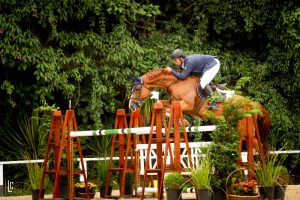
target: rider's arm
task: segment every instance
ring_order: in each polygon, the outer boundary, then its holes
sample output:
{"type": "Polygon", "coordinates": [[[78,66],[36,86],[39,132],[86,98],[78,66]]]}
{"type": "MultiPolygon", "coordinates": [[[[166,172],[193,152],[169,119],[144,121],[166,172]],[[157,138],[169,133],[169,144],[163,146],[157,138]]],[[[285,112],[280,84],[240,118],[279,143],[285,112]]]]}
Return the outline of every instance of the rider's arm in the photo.
{"type": "Polygon", "coordinates": [[[176,71],[173,69],[171,71],[172,74],[177,78],[182,80],[186,78],[192,71],[193,69],[192,65],[187,64],[186,63],[185,68],[181,73],[176,71]]]}

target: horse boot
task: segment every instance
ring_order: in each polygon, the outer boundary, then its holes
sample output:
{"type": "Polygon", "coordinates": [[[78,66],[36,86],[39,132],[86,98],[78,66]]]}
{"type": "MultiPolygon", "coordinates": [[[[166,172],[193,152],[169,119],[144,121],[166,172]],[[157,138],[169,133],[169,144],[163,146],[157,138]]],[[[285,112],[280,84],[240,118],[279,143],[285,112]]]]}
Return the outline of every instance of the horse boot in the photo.
{"type": "MultiPolygon", "coordinates": [[[[204,88],[205,94],[206,92],[206,97],[210,96],[213,92],[212,89],[208,83],[204,88]]],[[[215,101],[213,101],[208,105],[208,109],[220,110],[219,109],[219,107],[215,101]]]]}

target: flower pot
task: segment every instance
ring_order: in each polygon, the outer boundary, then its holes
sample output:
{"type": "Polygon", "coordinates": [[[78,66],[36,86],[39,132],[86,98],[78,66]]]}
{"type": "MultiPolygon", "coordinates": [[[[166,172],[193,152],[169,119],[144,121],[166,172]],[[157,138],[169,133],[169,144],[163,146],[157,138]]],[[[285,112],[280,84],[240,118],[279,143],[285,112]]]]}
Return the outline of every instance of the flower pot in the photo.
{"type": "Polygon", "coordinates": [[[181,197],[182,189],[166,189],[167,199],[168,200],[182,200],[182,195],[181,197]]]}
{"type": "MultiPolygon", "coordinates": [[[[85,198],[87,198],[87,194],[85,193],[84,193],[78,192],[80,193],[76,193],[76,197],[83,198],[87,199],[85,198]]],[[[90,199],[93,199],[95,197],[95,193],[90,193],[90,199]]]]}
{"type": "MultiPolygon", "coordinates": [[[[39,189],[36,189],[32,190],[32,200],[38,200],[39,198],[39,189]]],[[[42,198],[44,198],[44,193],[45,189],[43,189],[42,192],[42,198]]]]}
{"type": "Polygon", "coordinates": [[[284,200],[285,198],[285,193],[287,186],[285,185],[281,186],[275,186],[274,191],[274,200],[276,199],[277,200],[284,200]]]}
{"type": "Polygon", "coordinates": [[[228,200],[259,200],[260,198],[260,196],[258,195],[252,196],[248,196],[234,195],[228,195],[228,200]]]}
{"type": "MultiPolygon", "coordinates": [[[[100,188],[100,197],[103,198],[105,197],[105,187],[107,186],[104,185],[102,186],[100,186],[99,190],[100,188]]],[[[108,196],[111,196],[112,192],[112,186],[109,186],[108,192],[108,196]]]]}
{"type": "Polygon", "coordinates": [[[273,200],[274,196],[274,186],[259,186],[260,199],[263,200],[273,200]]]}
{"type": "Polygon", "coordinates": [[[68,184],[61,184],[60,188],[58,189],[60,189],[60,193],[59,197],[62,198],[68,198],[68,184]]]}
{"type": "Polygon", "coordinates": [[[214,199],[212,198],[213,194],[212,196],[212,191],[209,189],[196,189],[196,200],[210,200],[214,199]]]}

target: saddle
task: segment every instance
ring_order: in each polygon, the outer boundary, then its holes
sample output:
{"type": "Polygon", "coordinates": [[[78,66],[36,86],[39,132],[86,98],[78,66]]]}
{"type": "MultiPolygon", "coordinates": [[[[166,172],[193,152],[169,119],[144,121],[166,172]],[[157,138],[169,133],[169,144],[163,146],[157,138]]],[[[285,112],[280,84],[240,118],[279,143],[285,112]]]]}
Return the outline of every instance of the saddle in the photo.
{"type": "MultiPolygon", "coordinates": [[[[220,84],[210,83],[209,84],[213,91],[217,91],[217,89],[221,90],[225,90],[227,85],[227,83],[220,84]]],[[[197,93],[201,98],[205,98],[206,96],[205,91],[201,88],[200,81],[197,86],[197,93]]]]}

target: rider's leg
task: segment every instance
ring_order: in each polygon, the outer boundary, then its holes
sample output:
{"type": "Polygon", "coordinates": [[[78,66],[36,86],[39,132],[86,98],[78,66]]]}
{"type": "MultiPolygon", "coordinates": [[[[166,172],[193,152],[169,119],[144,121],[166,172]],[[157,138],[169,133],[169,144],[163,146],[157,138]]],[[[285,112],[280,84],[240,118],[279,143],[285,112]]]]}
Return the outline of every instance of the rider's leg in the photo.
{"type": "Polygon", "coordinates": [[[220,68],[220,64],[218,60],[216,58],[217,64],[213,66],[213,67],[208,70],[204,72],[200,80],[200,84],[202,89],[204,89],[206,85],[207,85],[211,82],[218,72],[220,68]]]}
{"type": "MultiPolygon", "coordinates": [[[[212,93],[213,92],[212,89],[209,84],[205,86],[204,89],[204,90],[206,94],[206,96],[210,96],[212,93]]],[[[208,106],[209,109],[217,109],[215,110],[219,109],[219,107],[215,101],[212,101],[208,106]]]]}
{"type": "MultiPolygon", "coordinates": [[[[220,66],[219,60],[216,59],[217,63],[217,64],[210,69],[205,72],[201,78],[200,83],[201,86],[204,90],[206,94],[206,96],[210,96],[213,91],[209,85],[209,84],[216,75],[218,73],[220,66]]],[[[216,102],[210,102],[212,103],[208,106],[209,110],[210,108],[215,109],[219,109],[218,104],[217,106],[216,102]]]]}

